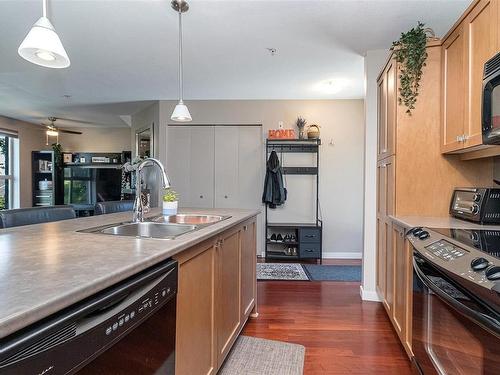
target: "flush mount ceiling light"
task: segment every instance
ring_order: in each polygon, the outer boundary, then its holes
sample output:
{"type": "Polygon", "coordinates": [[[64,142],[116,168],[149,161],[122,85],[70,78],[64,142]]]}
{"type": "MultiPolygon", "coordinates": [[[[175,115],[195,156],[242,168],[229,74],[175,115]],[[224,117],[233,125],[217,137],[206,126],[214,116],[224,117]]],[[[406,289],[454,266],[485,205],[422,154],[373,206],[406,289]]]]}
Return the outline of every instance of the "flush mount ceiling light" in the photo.
{"type": "Polygon", "coordinates": [[[340,92],[348,83],[349,82],[345,79],[339,78],[334,78],[336,79],[332,79],[324,81],[323,81],[315,85],[315,91],[319,91],[324,93],[325,94],[336,94],[340,92]]]}
{"type": "Polygon", "coordinates": [[[192,118],[187,107],[183,101],[183,75],[182,52],[182,14],[188,11],[189,7],[188,3],[184,0],[172,0],[171,7],[178,13],[179,27],[179,101],[174,110],[171,116],[171,120],[179,122],[188,122],[192,121],[192,118]]]}
{"type": "Polygon", "coordinates": [[[47,17],[47,0],[42,0],[42,16],[33,26],[21,44],[18,49],[18,54],[26,60],[34,64],[50,68],[65,68],[70,66],[70,60],[56,32],[54,27],[47,17]]]}

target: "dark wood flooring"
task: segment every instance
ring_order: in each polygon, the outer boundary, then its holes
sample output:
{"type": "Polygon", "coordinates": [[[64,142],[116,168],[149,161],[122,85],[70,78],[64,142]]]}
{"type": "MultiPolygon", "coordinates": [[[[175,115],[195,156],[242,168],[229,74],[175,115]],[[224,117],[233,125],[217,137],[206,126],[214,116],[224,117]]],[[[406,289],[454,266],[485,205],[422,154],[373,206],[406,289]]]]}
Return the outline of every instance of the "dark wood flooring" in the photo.
{"type": "MultiPolygon", "coordinates": [[[[301,344],[306,347],[304,374],[358,374],[375,375],[390,374],[411,375],[410,363],[384,310],[381,303],[361,301],[359,293],[359,283],[343,282],[262,281],[258,281],[258,302],[259,318],[250,319],[242,333],[246,335],[301,344]]],[[[355,262],[347,262],[329,261],[328,264],[350,264],[355,262]]]]}

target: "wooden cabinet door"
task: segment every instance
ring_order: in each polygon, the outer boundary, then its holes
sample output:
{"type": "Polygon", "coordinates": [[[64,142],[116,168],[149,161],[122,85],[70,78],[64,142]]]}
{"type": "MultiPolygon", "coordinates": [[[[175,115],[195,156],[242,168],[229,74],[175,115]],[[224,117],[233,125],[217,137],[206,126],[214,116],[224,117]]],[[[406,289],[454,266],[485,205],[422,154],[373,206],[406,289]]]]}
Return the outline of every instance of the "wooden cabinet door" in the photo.
{"type": "Polygon", "coordinates": [[[386,214],[387,204],[387,181],[386,164],[385,160],[383,160],[378,162],[377,167],[377,217],[385,218],[386,214]]]}
{"type": "Polygon", "coordinates": [[[388,313],[391,316],[393,312],[394,296],[394,249],[392,237],[392,224],[390,220],[386,220],[384,229],[386,253],[385,266],[386,271],[385,302],[385,306],[388,313]]]}
{"type": "Polygon", "coordinates": [[[482,120],[481,116],[482,96],[482,84],[484,63],[492,57],[498,52],[497,45],[497,26],[498,28],[497,12],[498,0],[481,0],[471,11],[464,21],[465,28],[464,33],[467,46],[467,57],[466,61],[468,74],[463,78],[466,82],[467,91],[466,89],[467,100],[465,130],[465,147],[472,147],[482,144],[482,120]]]}
{"type": "Polygon", "coordinates": [[[256,252],[256,221],[253,220],[243,225],[240,236],[241,246],[241,320],[243,323],[250,314],[256,303],[256,261],[257,257],[256,252]]]}
{"type": "Polygon", "coordinates": [[[215,321],[215,303],[214,294],[216,278],[216,255],[214,242],[208,241],[180,254],[179,263],[179,272],[177,306],[176,360],[176,374],[180,375],[203,374],[215,374],[217,367],[215,321]]]}
{"type": "Polygon", "coordinates": [[[378,84],[377,96],[378,98],[378,116],[377,120],[378,124],[378,148],[377,152],[379,160],[384,158],[386,154],[387,146],[387,84],[385,70],[379,79],[378,84]]]}
{"type": "Polygon", "coordinates": [[[392,237],[394,252],[394,291],[395,289],[394,298],[393,319],[396,330],[402,341],[405,335],[406,323],[406,296],[407,290],[406,286],[407,280],[407,276],[406,267],[407,263],[405,247],[405,230],[401,227],[393,223],[392,237]]]}
{"type": "Polygon", "coordinates": [[[240,230],[234,230],[224,234],[221,238],[221,242],[217,247],[217,281],[216,298],[217,302],[216,317],[217,345],[217,358],[219,367],[226,357],[240,330],[241,316],[241,297],[240,293],[241,289],[240,260],[240,230]]]}
{"type": "Polygon", "coordinates": [[[386,221],[382,218],[377,218],[377,279],[377,291],[383,302],[385,301],[386,293],[386,221]]]}
{"type": "Polygon", "coordinates": [[[386,77],[387,87],[387,94],[386,98],[387,102],[386,123],[386,156],[390,156],[395,154],[396,129],[397,119],[398,94],[397,87],[397,62],[392,58],[387,67],[386,77]]]}
{"type": "Polygon", "coordinates": [[[464,145],[462,139],[464,134],[466,93],[466,58],[464,28],[461,24],[444,42],[442,48],[443,58],[442,75],[443,79],[442,94],[442,140],[441,149],[443,153],[456,151],[462,149],[464,145]]]}

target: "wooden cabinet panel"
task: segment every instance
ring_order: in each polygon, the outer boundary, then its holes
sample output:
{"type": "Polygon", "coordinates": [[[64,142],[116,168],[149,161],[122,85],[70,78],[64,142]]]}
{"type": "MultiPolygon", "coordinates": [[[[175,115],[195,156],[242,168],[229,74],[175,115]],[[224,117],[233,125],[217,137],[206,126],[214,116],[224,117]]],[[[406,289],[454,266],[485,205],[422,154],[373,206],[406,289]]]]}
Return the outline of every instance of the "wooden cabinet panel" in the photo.
{"type": "Polygon", "coordinates": [[[383,158],[386,152],[387,142],[387,123],[386,119],[387,109],[387,84],[385,74],[385,70],[381,76],[378,82],[378,146],[378,158],[379,160],[383,158]]]}
{"type": "Polygon", "coordinates": [[[406,270],[406,264],[407,262],[405,248],[405,239],[404,237],[405,233],[404,229],[394,224],[393,225],[392,237],[394,252],[394,283],[395,287],[394,302],[393,317],[396,330],[400,338],[404,337],[406,322],[406,293],[407,291],[405,287],[407,279],[406,270]]]}
{"type": "Polygon", "coordinates": [[[390,156],[395,154],[395,142],[396,130],[397,108],[398,104],[397,77],[397,64],[395,60],[391,60],[387,68],[386,78],[387,84],[387,115],[386,143],[386,155],[390,156]]]}
{"type": "Polygon", "coordinates": [[[385,301],[386,281],[386,243],[385,228],[386,224],[384,219],[377,218],[377,291],[383,301],[385,301]]]}
{"type": "Polygon", "coordinates": [[[217,298],[216,322],[217,330],[217,350],[218,364],[221,365],[238,335],[241,321],[241,298],[240,293],[241,289],[240,266],[240,231],[234,231],[223,236],[220,244],[217,248],[217,298]]]}
{"type": "Polygon", "coordinates": [[[385,267],[386,271],[385,300],[385,307],[390,316],[392,314],[394,299],[394,249],[392,241],[392,224],[390,221],[386,221],[384,227],[384,231],[386,252],[385,267]]]}
{"type": "Polygon", "coordinates": [[[256,223],[254,219],[253,221],[245,223],[240,234],[241,246],[241,321],[243,322],[248,317],[255,305],[256,301],[256,250],[256,223]]]}
{"type": "Polygon", "coordinates": [[[208,242],[192,250],[196,254],[186,261],[179,259],[179,272],[177,306],[176,368],[176,374],[182,375],[197,374],[213,374],[217,371],[215,325],[215,302],[214,298],[215,282],[216,256],[214,243],[208,242]]]}
{"type": "Polygon", "coordinates": [[[442,48],[443,56],[443,63],[442,72],[443,76],[442,101],[442,143],[441,148],[443,152],[457,151],[463,148],[463,143],[460,137],[464,136],[465,112],[465,90],[466,64],[465,41],[463,26],[459,26],[446,40],[443,44],[442,48]]]}
{"type": "Polygon", "coordinates": [[[481,0],[473,9],[464,20],[465,28],[464,33],[467,46],[467,68],[468,74],[462,78],[466,80],[467,90],[467,109],[466,107],[467,119],[464,133],[466,136],[465,147],[470,147],[482,144],[482,126],[481,115],[482,93],[482,82],[484,63],[489,59],[495,55],[498,50],[497,45],[497,30],[498,26],[497,13],[498,1],[494,0],[481,0]]]}

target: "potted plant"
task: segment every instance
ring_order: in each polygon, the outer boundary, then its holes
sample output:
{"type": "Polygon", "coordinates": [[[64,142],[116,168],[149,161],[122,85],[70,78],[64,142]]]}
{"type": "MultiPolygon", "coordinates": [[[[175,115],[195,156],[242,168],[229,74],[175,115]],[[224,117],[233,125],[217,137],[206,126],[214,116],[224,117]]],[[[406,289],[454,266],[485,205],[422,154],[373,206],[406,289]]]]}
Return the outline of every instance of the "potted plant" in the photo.
{"type": "Polygon", "coordinates": [[[305,119],[300,116],[299,116],[296,121],[296,125],[299,131],[299,139],[306,139],[305,127],[307,123],[305,119]]]}
{"type": "Polygon", "coordinates": [[[178,210],[178,193],[173,190],[169,188],[165,190],[165,192],[163,196],[163,214],[166,215],[176,215],[178,210]]]}

